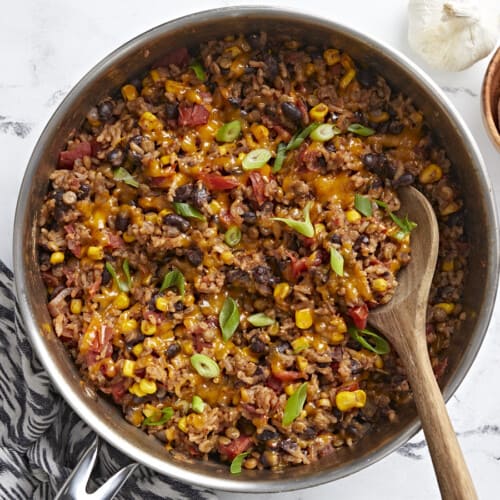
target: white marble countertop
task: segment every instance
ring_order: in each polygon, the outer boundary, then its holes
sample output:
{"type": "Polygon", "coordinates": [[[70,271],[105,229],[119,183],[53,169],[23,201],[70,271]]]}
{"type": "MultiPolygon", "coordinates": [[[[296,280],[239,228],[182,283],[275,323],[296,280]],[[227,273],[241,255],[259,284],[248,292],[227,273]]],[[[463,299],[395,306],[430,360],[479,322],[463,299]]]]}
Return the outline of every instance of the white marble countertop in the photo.
{"type": "MultiPolygon", "coordinates": [[[[260,5],[264,2],[221,0],[185,0],[181,2],[168,2],[164,0],[133,1],[129,0],[70,2],[63,0],[19,0],[2,3],[0,22],[0,139],[2,181],[0,185],[0,258],[12,268],[11,243],[16,197],[29,156],[42,129],[52,113],[68,91],[90,68],[111,51],[132,37],[156,25],[179,16],[213,7],[237,5],[242,3],[260,5]]],[[[400,0],[341,2],[321,0],[287,0],[286,6],[336,20],[390,44],[421,65],[446,92],[468,124],[483,154],[498,200],[500,200],[500,156],[492,147],[482,125],[479,99],[481,84],[487,61],[482,61],[464,72],[453,74],[429,70],[411,51],[406,40],[406,2],[400,0]]],[[[500,377],[500,337],[496,334],[500,328],[500,305],[499,300],[486,339],[476,360],[467,377],[449,403],[448,408],[481,499],[498,499],[498,476],[500,472],[500,401],[496,384],[500,377]]],[[[437,499],[439,495],[427,448],[421,431],[409,444],[381,461],[350,477],[312,489],[271,495],[278,500],[296,500],[313,496],[319,500],[340,496],[354,500],[370,497],[387,499],[437,499]]],[[[220,493],[222,499],[252,499],[260,496],[220,493]]],[[[266,4],[285,6],[285,2],[267,0],[266,4]]]]}

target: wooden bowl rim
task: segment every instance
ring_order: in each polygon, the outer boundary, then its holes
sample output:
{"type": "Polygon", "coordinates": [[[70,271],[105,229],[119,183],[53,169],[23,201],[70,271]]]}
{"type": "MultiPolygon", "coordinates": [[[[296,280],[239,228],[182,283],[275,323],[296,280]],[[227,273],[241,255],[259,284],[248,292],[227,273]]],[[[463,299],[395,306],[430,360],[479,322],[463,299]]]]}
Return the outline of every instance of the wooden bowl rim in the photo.
{"type": "Polygon", "coordinates": [[[495,52],[489,63],[483,80],[482,97],[483,116],[487,130],[493,142],[500,150],[500,119],[498,107],[500,96],[500,47],[498,47],[495,52]]]}

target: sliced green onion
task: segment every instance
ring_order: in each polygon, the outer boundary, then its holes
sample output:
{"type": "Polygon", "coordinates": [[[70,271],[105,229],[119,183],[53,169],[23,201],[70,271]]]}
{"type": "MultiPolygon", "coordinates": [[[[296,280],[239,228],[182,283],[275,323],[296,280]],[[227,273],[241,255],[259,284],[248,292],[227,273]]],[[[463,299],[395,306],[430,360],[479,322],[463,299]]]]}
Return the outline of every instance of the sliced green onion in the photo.
{"type": "Polygon", "coordinates": [[[218,364],[214,360],[207,356],[202,354],[197,353],[192,355],[190,359],[191,364],[196,371],[201,376],[205,378],[213,378],[217,377],[220,373],[220,369],[218,364]]]}
{"type": "Polygon", "coordinates": [[[417,227],[416,223],[408,219],[408,215],[406,215],[404,219],[397,217],[394,213],[390,212],[389,211],[389,215],[393,221],[397,224],[399,228],[403,231],[404,235],[408,235],[411,231],[417,227]]]}
{"type": "Polygon", "coordinates": [[[287,146],[283,143],[279,143],[278,147],[277,148],[276,155],[274,163],[272,170],[273,173],[276,173],[281,170],[283,164],[286,157],[287,146]]]}
{"type": "Polygon", "coordinates": [[[142,425],[151,426],[157,426],[165,424],[167,421],[171,419],[174,413],[174,410],[170,407],[166,407],[161,410],[161,412],[162,416],[157,420],[152,420],[152,417],[146,417],[142,423],[142,425]]]}
{"type": "Polygon", "coordinates": [[[337,275],[342,276],[344,275],[344,259],[341,253],[333,247],[330,247],[330,264],[332,269],[337,275]]]}
{"type": "Polygon", "coordinates": [[[294,135],[286,147],[286,151],[290,151],[298,148],[303,142],[314,130],[320,126],[321,123],[313,122],[301,131],[294,135]]]}
{"type": "Polygon", "coordinates": [[[129,263],[128,259],[125,259],[122,265],[122,268],[126,277],[127,281],[127,286],[130,290],[131,288],[131,276],[130,272],[129,263]]]}
{"type": "Polygon", "coordinates": [[[120,280],[115,270],[110,262],[106,262],[105,267],[106,269],[112,277],[117,286],[121,292],[128,293],[129,289],[128,284],[120,280]]]}
{"type": "Polygon", "coordinates": [[[159,292],[163,292],[164,290],[173,286],[177,288],[179,294],[183,297],[185,293],[185,279],[182,273],[179,270],[175,269],[166,274],[164,278],[161,286],[159,292]]]}
{"type": "Polygon", "coordinates": [[[380,355],[387,354],[390,350],[390,346],[388,342],[383,338],[377,334],[368,330],[364,329],[358,329],[354,327],[349,327],[348,331],[351,337],[356,341],[363,347],[375,353],[380,355]]]}
{"type": "Polygon", "coordinates": [[[241,130],[241,123],[238,119],[225,124],[221,127],[218,130],[215,137],[217,141],[222,142],[232,142],[236,140],[240,136],[241,130]]]}
{"type": "Polygon", "coordinates": [[[247,451],[239,454],[235,457],[231,463],[230,468],[231,475],[232,474],[237,474],[241,473],[242,469],[242,466],[244,459],[251,453],[247,451]]]}
{"type": "Polygon", "coordinates": [[[251,151],[244,157],[242,162],[242,166],[245,171],[257,169],[262,167],[268,162],[272,155],[270,151],[264,148],[260,148],[251,151]]]}
{"type": "Polygon", "coordinates": [[[223,339],[226,341],[230,339],[238,327],[240,320],[240,314],[238,306],[236,302],[232,298],[228,296],[225,300],[219,315],[219,323],[222,333],[223,339]]]}
{"type": "Polygon", "coordinates": [[[320,124],[316,129],[311,132],[310,137],[312,140],[320,142],[325,142],[331,139],[336,135],[341,133],[340,129],[329,123],[320,124]]]}
{"type": "Polygon", "coordinates": [[[290,425],[300,414],[304,406],[306,400],[307,394],[307,389],[308,383],[304,381],[299,387],[287,400],[282,420],[282,425],[285,426],[290,425]]]}
{"type": "Polygon", "coordinates": [[[198,210],[187,203],[174,202],[173,205],[175,212],[179,215],[204,221],[206,220],[206,217],[198,210]]]}
{"type": "Polygon", "coordinates": [[[387,203],[380,200],[374,200],[377,205],[381,208],[387,209],[388,207],[387,203]]]}
{"type": "Polygon", "coordinates": [[[267,316],[263,313],[257,313],[252,315],[247,318],[250,323],[254,326],[256,327],[260,327],[269,326],[275,323],[274,319],[267,316]]]}
{"type": "Polygon", "coordinates": [[[232,247],[236,246],[241,240],[242,235],[241,231],[239,227],[235,225],[233,225],[229,227],[224,236],[224,240],[226,244],[232,247]]]}
{"type": "Polygon", "coordinates": [[[206,74],[203,67],[199,61],[194,61],[189,67],[193,70],[197,78],[202,82],[206,80],[207,78],[206,74]]]}
{"type": "Polygon", "coordinates": [[[355,207],[359,212],[368,217],[372,216],[372,212],[371,199],[360,194],[356,193],[355,198],[355,207]]]}
{"type": "Polygon", "coordinates": [[[114,171],[113,176],[114,180],[121,181],[122,181],[131,186],[136,188],[139,186],[139,182],[124,168],[123,167],[119,167],[114,171]]]}
{"type": "Polygon", "coordinates": [[[371,128],[367,127],[364,126],[358,123],[353,123],[348,127],[348,131],[354,133],[358,135],[367,137],[372,135],[375,134],[375,130],[371,128]]]}
{"type": "Polygon", "coordinates": [[[191,408],[192,406],[193,411],[200,414],[204,411],[205,405],[205,404],[202,398],[197,395],[194,395],[192,399],[191,408]]]}
{"type": "Polygon", "coordinates": [[[301,234],[309,238],[314,237],[315,233],[314,227],[310,220],[310,210],[313,202],[308,202],[305,207],[303,213],[304,217],[304,221],[297,221],[293,219],[276,217],[271,219],[282,222],[301,234]]]}

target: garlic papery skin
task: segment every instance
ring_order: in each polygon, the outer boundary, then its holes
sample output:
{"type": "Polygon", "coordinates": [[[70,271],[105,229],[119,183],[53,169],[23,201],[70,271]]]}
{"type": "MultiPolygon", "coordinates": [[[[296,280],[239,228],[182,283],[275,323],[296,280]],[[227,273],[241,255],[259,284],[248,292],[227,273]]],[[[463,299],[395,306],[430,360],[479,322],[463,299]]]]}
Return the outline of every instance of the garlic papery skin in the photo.
{"type": "Polygon", "coordinates": [[[487,0],[409,0],[408,13],[409,17],[408,40],[411,47],[418,54],[431,66],[435,68],[450,71],[460,71],[469,67],[479,60],[485,57],[495,48],[499,33],[500,25],[498,11],[495,5],[487,0]]]}

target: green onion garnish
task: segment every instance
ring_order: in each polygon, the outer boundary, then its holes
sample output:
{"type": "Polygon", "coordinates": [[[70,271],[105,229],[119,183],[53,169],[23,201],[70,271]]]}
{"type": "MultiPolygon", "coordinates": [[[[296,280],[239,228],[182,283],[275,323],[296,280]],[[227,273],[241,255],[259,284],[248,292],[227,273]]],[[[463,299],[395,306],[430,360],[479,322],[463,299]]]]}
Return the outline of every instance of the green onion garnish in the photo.
{"type": "Polygon", "coordinates": [[[214,360],[207,356],[202,354],[197,353],[192,355],[190,359],[191,364],[196,371],[201,376],[205,378],[213,378],[217,377],[220,373],[220,369],[218,364],[214,360]]]}
{"type": "Polygon", "coordinates": [[[217,132],[215,137],[217,141],[222,142],[232,142],[236,140],[239,136],[241,132],[241,123],[238,119],[225,124],[219,128],[217,132]]]}
{"type": "Polygon", "coordinates": [[[148,426],[157,426],[165,424],[173,416],[174,412],[174,410],[170,407],[166,407],[161,410],[161,412],[162,416],[157,420],[152,420],[152,417],[146,417],[142,423],[142,424],[148,426]]]}
{"type": "Polygon", "coordinates": [[[403,231],[404,235],[408,235],[411,231],[417,227],[417,224],[414,222],[409,220],[407,215],[402,219],[398,217],[393,213],[389,211],[389,215],[393,221],[397,224],[399,228],[403,231]]]}
{"type": "Polygon", "coordinates": [[[374,200],[375,202],[380,208],[387,209],[388,207],[387,203],[380,200],[374,200]]]}
{"type": "Polygon", "coordinates": [[[233,225],[229,227],[224,236],[224,240],[226,244],[232,247],[236,246],[241,240],[242,235],[241,231],[239,227],[235,225],[233,225]]]}
{"type": "Polygon", "coordinates": [[[274,220],[279,221],[284,223],[293,229],[306,237],[310,238],[314,236],[315,232],[314,227],[310,220],[310,210],[313,202],[308,202],[305,207],[303,213],[304,217],[304,221],[297,221],[293,219],[276,217],[271,219],[274,220]]]}
{"type": "Polygon", "coordinates": [[[356,341],[363,347],[375,353],[380,355],[387,354],[390,350],[390,346],[388,342],[383,338],[377,334],[368,330],[364,329],[358,329],[354,327],[349,327],[348,331],[351,337],[356,341]]]}
{"type": "Polygon", "coordinates": [[[197,78],[202,82],[206,80],[207,78],[206,74],[203,67],[199,61],[194,61],[189,67],[193,70],[197,78]]]}
{"type": "Polygon", "coordinates": [[[122,181],[131,186],[136,188],[139,186],[139,182],[124,168],[123,167],[119,167],[114,171],[113,176],[114,180],[121,181],[122,181]]]}
{"type": "Polygon", "coordinates": [[[319,125],[315,130],[311,131],[310,137],[312,140],[320,142],[325,142],[331,139],[336,135],[341,133],[340,129],[329,123],[319,125]]]}
{"type": "Polygon", "coordinates": [[[344,275],[344,259],[341,253],[333,247],[330,247],[330,264],[332,269],[337,275],[342,276],[344,275]]]}
{"type": "Polygon", "coordinates": [[[375,134],[375,130],[372,129],[368,127],[366,127],[358,123],[353,123],[348,127],[348,131],[354,133],[358,135],[367,137],[372,135],[375,134]]]}
{"type": "Polygon", "coordinates": [[[126,277],[127,283],[126,281],[128,289],[131,289],[131,277],[129,263],[128,259],[125,259],[122,265],[122,268],[126,277]]]}
{"type": "Polygon", "coordinates": [[[197,395],[194,395],[192,399],[191,408],[192,406],[193,411],[200,414],[204,411],[205,405],[204,400],[203,402],[202,398],[197,395]]]}
{"type": "Polygon", "coordinates": [[[244,157],[242,162],[242,166],[245,171],[257,169],[262,167],[268,162],[272,155],[270,151],[264,148],[260,148],[251,151],[244,157]]]}
{"type": "Polygon", "coordinates": [[[236,302],[232,298],[228,296],[225,300],[221,310],[219,314],[219,323],[222,333],[223,339],[226,341],[230,339],[238,327],[240,320],[240,314],[238,306],[236,302]]]}
{"type": "Polygon", "coordinates": [[[269,326],[275,323],[274,319],[267,316],[263,313],[257,313],[252,315],[247,318],[250,323],[254,326],[256,327],[260,327],[269,326]]]}
{"type": "Polygon", "coordinates": [[[294,135],[286,147],[286,151],[290,151],[298,148],[303,142],[314,130],[320,126],[320,123],[314,122],[306,127],[301,131],[294,135]]]}
{"type": "Polygon", "coordinates": [[[206,220],[206,217],[198,210],[187,203],[174,202],[173,205],[175,212],[179,215],[204,221],[206,220]]]}
{"type": "Polygon", "coordinates": [[[272,169],[272,173],[275,173],[281,170],[282,167],[286,156],[287,147],[284,143],[280,143],[277,148],[275,161],[272,169]]]}
{"type": "Polygon", "coordinates": [[[235,457],[231,463],[230,468],[231,475],[232,474],[237,474],[241,473],[242,469],[242,465],[245,458],[248,456],[250,452],[244,452],[239,454],[235,457]]]}
{"type": "Polygon", "coordinates": [[[307,389],[308,383],[304,381],[299,387],[288,399],[286,403],[284,414],[283,413],[282,425],[286,426],[292,423],[300,414],[302,410],[306,400],[307,394],[307,389]]]}
{"type": "Polygon", "coordinates": [[[185,293],[185,279],[182,273],[179,270],[175,269],[166,274],[164,278],[161,286],[159,292],[163,292],[164,290],[173,286],[177,288],[179,294],[183,297],[185,293]]]}
{"type": "Polygon", "coordinates": [[[355,199],[355,207],[359,212],[368,217],[372,216],[372,209],[371,202],[370,198],[364,196],[357,193],[356,192],[355,199]]]}
{"type": "Polygon", "coordinates": [[[110,262],[106,262],[105,267],[106,269],[112,277],[117,286],[121,292],[128,293],[129,291],[129,287],[127,283],[120,280],[115,270],[110,262]]]}

